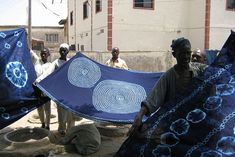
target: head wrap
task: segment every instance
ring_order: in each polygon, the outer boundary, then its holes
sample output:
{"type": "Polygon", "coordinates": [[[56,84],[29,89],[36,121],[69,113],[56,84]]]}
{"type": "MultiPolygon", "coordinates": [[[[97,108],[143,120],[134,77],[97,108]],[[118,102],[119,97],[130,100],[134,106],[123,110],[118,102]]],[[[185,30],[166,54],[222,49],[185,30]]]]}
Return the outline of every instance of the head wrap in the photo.
{"type": "Polygon", "coordinates": [[[66,43],[62,43],[60,46],[60,48],[67,48],[65,49],[69,50],[69,45],[66,43]]]}
{"type": "Polygon", "coordinates": [[[179,39],[172,40],[172,44],[171,47],[173,51],[178,48],[186,46],[186,45],[190,47],[191,49],[191,44],[189,40],[184,38],[185,37],[180,37],[182,38],[177,38],[179,39]]]}

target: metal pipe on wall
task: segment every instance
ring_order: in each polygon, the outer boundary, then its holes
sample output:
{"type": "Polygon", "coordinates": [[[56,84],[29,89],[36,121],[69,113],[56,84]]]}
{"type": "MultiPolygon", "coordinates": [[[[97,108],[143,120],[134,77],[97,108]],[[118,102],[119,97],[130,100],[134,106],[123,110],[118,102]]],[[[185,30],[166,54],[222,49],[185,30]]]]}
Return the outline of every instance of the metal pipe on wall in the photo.
{"type": "Polygon", "coordinates": [[[28,3],[28,45],[29,49],[32,49],[32,30],[31,32],[32,28],[32,24],[31,20],[32,22],[31,11],[32,5],[31,4],[31,0],[29,0],[28,3]]]}

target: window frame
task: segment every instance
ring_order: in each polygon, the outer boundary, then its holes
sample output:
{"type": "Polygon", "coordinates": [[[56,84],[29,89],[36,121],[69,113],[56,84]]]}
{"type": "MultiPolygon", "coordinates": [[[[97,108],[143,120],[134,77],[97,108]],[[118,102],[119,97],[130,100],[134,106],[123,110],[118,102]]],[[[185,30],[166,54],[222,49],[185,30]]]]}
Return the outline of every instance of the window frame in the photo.
{"type": "Polygon", "coordinates": [[[72,27],[73,24],[73,20],[74,22],[73,17],[73,11],[71,11],[70,14],[70,24],[72,27]]]}
{"type": "Polygon", "coordinates": [[[83,3],[83,20],[87,19],[89,17],[89,9],[88,9],[88,5],[89,5],[88,1],[86,1],[83,3]],[[86,9],[86,12],[85,11],[84,9],[86,9]],[[85,15],[87,15],[85,16],[85,15]],[[86,13],[86,14],[85,14],[86,13]]]}
{"type": "Polygon", "coordinates": [[[59,34],[57,33],[48,33],[50,34],[45,34],[45,41],[48,43],[59,43],[59,34]]]}
{"type": "Polygon", "coordinates": [[[226,0],[226,10],[229,11],[235,11],[235,0],[233,0],[234,2],[234,8],[231,8],[233,9],[228,8],[228,1],[230,0],[226,0]]]}
{"type": "MultiPolygon", "coordinates": [[[[152,7],[143,7],[145,6],[141,7],[137,7],[136,4],[136,0],[133,0],[133,8],[135,9],[139,9],[150,10],[154,10],[155,8],[154,9],[155,4],[155,0],[150,0],[152,4],[152,7]]],[[[143,0],[144,2],[146,0],[143,0]]],[[[143,6],[144,4],[144,3],[143,1],[143,6]]]]}
{"type": "Polygon", "coordinates": [[[102,0],[96,0],[95,3],[95,12],[98,13],[102,11],[102,0]],[[97,6],[97,2],[99,2],[99,7],[100,9],[98,11],[97,6]]]}

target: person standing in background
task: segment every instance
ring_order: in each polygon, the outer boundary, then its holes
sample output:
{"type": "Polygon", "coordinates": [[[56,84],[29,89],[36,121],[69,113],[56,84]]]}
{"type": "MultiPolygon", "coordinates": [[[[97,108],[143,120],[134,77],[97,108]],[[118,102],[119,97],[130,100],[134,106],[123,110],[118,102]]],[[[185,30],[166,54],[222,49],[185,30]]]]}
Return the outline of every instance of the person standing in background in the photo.
{"type": "MultiPolygon", "coordinates": [[[[37,109],[40,121],[42,125],[41,127],[50,130],[50,124],[51,108],[51,102],[49,101],[43,105],[41,106],[37,109]]],[[[38,64],[35,64],[35,70],[38,78],[39,77],[46,71],[46,70],[50,68],[51,64],[51,62],[48,62],[48,58],[50,55],[49,49],[48,48],[44,48],[41,52],[40,54],[41,58],[38,62],[38,64]]]]}
{"type": "Polygon", "coordinates": [[[124,69],[128,70],[128,67],[126,63],[123,59],[119,58],[119,48],[117,47],[115,47],[113,48],[111,54],[112,52],[112,58],[109,59],[106,63],[106,65],[112,67],[117,68],[124,69]]]}
{"type": "Polygon", "coordinates": [[[198,48],[196,49],[192,52],[192,56],[191,60],[192,62],[196,62],[200,63],[205,64],[206,59],[205,52],[202,51],[198,48]]]}

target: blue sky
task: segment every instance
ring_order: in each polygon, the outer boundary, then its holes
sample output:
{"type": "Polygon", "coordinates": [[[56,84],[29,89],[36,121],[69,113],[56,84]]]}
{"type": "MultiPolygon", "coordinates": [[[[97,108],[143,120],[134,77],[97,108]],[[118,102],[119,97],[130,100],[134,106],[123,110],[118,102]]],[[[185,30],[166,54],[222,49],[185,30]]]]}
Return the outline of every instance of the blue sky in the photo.
{"type": "MultiPolygon", "coordinates": [[[[54,0],[54,2],[52,5],[52,0],[32,0],[32,26],[59,26],[58,23],[61,19],[63,19],[67,17],[67,0],[62,0],[62,4],[60,0],[54,0]]],[[[0,25],[27,25],[28,23],[28,0],[0,0],[0,11],[1,9],[0,16],[0,25]]]]}

